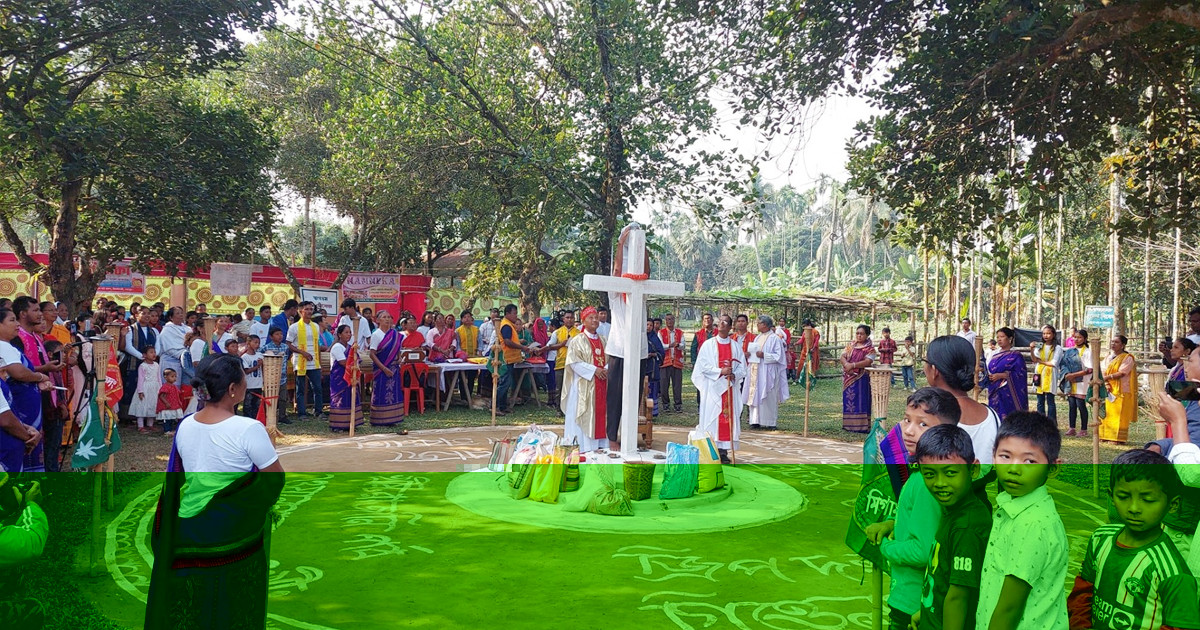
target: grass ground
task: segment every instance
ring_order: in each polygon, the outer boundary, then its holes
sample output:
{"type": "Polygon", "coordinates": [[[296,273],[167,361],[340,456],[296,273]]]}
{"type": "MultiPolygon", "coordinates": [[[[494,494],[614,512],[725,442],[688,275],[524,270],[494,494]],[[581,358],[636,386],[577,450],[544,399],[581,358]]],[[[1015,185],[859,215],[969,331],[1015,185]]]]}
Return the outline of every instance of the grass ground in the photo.
{"type": "MultiPolygon", "coordinates": [[[[294,578],[320,568],[326,582],[272,596],[272,609],[314,610],[326,628],[383,627],[389,608],[381,603],[364,617],[362,604],[397,600],[415,625],[478,625],[489,620],[478,611],[494,609],[493,603],[518,598],[527,604],[496,627],[542,627],[553,621],[529,610],[546,608],[558,617],[574,618],[591,612],[598,601],[614,602],[615,617],[595,626],[700,627],[711,621],[719,627],[760,626],[764,619],[800,614],[824,621],[808,627],[866,627],[866,587],[858,585],[863,572],[842,544],[849,502],[858,486],[854,467],[804,466],[763,470],[797,487],[811,499],[807,512],[782,523],[721,535],[693,535],[661,540],[630,540],[493,523],[446,504],[441,494],[452,475],[432,475],[408,496],[423,527],[403,530],[414,535],[405,543],[434,551],[394,550],[396,566],[383,566],[376,560],[354,563],[336,554],[324,558],[326,568],[314,567],[311,554],[344,547],[344,532],[321,524],[327,513],[298,513],[277,541],[278,558],[294,578]],[[467,596],[447,606],[441,577],[451,573],[460,577],[454,590],[467,596]],[[359,566],[356,577],[338,576],[338,566],[359,566]],[[561,596],[581,589],[589,593],[583,600],[561,596]],[[838,596],[797,597],[799,592],[830,593],[838,596]],[[625,548],[638,545],[657,547],[659,552],[625,548]],[[367,584],[362,575],[382,576],[367,584]]],[[[91,476],[61,474],[50,480],[46,505],[53,531],[45,557],[24,570],[25,592],[43,601],[52,614],[48,629],[138,627],[138,602],[112,590],[109,578],[94,580],[79,575],[90,527],[91,476]]],[[[154,485],[143,471],[162,470],[169,447],[168,438],[123,430],[124,450],[117,458],[118,469],[129,471],[117,475],[118,506],[154,485]]],[[[824,379],[811,391],[809,435],[859,443],[862,436],[841,431],[840,380],[824,379]]],[[[490,413],[456,406],[447,412],[414,413],[404,425],[410,430],[488,425],[490,413]]],[[[1083,536],[1103,518],[1103,501],[1090,502],[1090,493],[1067,491],[1059,503],[1071,505],[1074,539],[1083,536]]],[[[284,444],[321,440],[330,435],[323,423],[307,419],[285,427],[284,444]]],[[[525,404],[498,422],[507,425],[561,422],[554,411],[525,404]]],[[[779,423],[782,430],[799,434],[803,427],[803,390],[795,386],[779,423]]],[[[337,506],[351,505],[362,480],[340,476],[328,494],[337,506]]],[[[659,424],[686,426],[696,423],[695,395],[684,394],[684,413],[660,415],[659,424]]],[[[1063,456],[1068,463],[1083,464],[1091,461],[1090,441],[1066,439],[1063,456]]],[[[1069,466],[1059,476],[1065,483],[1090,488],[1092,471],[1090,466],[1069,466]]],[[[1148,414],[1131,429],[1131,445],[1153,438],[1148,414]]],[[[893,421],[903,415],[904,390],[893,390],[889,416],[893,421]]],[[[1110,461],[1121,449],[1102,445],[1101,461],[1110,461]]],[[[362,433],[392,433],[394,429],[365,426],[362,433]]]]}

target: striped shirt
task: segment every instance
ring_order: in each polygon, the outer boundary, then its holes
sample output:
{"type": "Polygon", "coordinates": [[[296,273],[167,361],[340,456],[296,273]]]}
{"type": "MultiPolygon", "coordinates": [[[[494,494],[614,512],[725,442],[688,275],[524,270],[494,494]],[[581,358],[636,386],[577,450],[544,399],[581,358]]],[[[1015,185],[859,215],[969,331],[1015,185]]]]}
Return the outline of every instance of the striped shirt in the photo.
{"type": "Polygon", "coordinates": [[[1117,536],[1125,526],[1119,523],[1106,525],[1097,529],[1090,539],[1079,578],[1094,585],[1092,605],[1092,626],[1097,629],[1158,630],[1164,625],[1177,628],[1200,628],[1200,609],[1196,583],[1179,551],[1164,533],[1153,543],[1137,548],[1124,547],[1117,542],[1117,536]]]}

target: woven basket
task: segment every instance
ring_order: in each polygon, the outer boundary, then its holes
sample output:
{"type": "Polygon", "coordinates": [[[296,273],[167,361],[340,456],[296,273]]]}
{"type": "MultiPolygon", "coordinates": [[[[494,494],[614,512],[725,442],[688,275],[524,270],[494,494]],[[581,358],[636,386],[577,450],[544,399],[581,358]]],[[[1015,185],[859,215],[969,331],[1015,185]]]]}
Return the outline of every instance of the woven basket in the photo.
{"type": "Polygon", "coordinates": [[[624,486],[632,500],[642,500],[649,499],[652,494],[655,464],[651,462],[626,462],[623,466],[624,486]]]}

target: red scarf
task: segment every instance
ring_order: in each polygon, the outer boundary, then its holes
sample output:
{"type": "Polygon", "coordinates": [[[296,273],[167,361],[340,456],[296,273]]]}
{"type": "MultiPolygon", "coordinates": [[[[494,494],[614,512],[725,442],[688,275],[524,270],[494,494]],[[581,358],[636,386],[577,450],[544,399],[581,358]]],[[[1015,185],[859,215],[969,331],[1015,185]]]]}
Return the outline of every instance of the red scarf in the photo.
{"type": "MultiPolygon", "coordinates": [[[[718,441],[732,441],[733,403],[733,387],[728,385],[722,396],[722,406],[718,421],[718,441]]],[[[732,367],[732,343],[728,344],[717,343],[718,365],[721,369],[732,367]]]]}
{"type": "MultiPolygon", "coordinates": [[[[607,437],[606,426],[606,413],[607,387],[608,381],[604,379],[592,379],[595,385],[594,418],[592,438],[603,438],[607,437]]],[[[598,368],[603,368],[605,364],[605,354],[602,340],[598,337],[594,339],[589,336],[588,340],[591,346],[593,365],[598,368]]]]}

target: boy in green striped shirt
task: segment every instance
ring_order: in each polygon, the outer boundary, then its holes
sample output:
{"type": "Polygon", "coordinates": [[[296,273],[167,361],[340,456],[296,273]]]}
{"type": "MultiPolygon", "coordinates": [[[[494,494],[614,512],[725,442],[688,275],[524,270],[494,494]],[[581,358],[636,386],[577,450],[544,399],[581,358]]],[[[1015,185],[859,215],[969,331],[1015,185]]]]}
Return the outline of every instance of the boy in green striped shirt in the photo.
{"type": "Polygon", "coordinates": [[[1179,508],[1182,484],[1173,466],[1162,455],[1141,449],[1124,452],[1113,461],[1110,482],[1110,496],[1122,523],[1100,526],[1091,537],[1081,569],[1068,600],[1071,629],[1122,630],[1200,629],[1200,598],[1195,577],[1191,574],[1182,556],[1163,530],[1162,523],[1167,513],[1179,508]]]}

